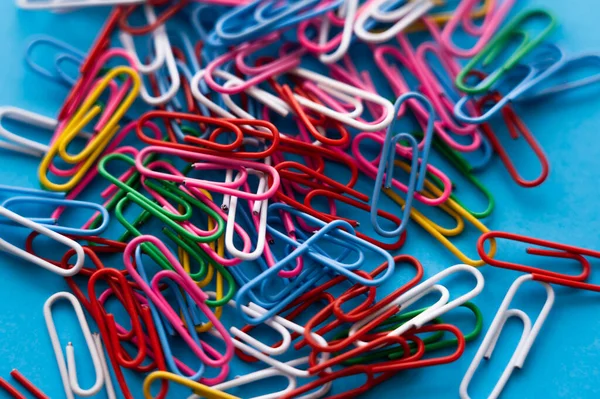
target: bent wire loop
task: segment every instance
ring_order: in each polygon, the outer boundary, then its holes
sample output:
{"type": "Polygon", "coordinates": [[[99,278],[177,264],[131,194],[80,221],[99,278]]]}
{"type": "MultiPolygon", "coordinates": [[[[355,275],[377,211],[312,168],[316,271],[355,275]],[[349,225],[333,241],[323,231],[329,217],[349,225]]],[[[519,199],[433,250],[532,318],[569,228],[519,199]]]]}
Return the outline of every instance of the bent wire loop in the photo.
{"type": "Polygon", "coordinates": [[[12,255],[23,259],[63,277],[69,277],[75,275],[82,269],[85,258],[85,254],[81,245],[75,241],[58,233],[43,225],[37,223],[31,220],[21,216],[1,206],[0,207],[0,216],[4,217],[17,224],[35,231],[74,250],[77,256],[76,262],[72,268],[66,270],[54,264],[15,246],[0,238],[0,251],[6,252],[12,255]]]}
{"type": "MultiPolygon", "coordinates": [[[[356,323],[350,328],[349,337],[356,334],[360,330],[373,328],[366,327],[391,308],[401,309],[408,306],[428,293],[435,287],[442,287],[442,297],[437,303],[418,314],[395,329],[385,334],[388,336],[400,336],[408,331],[412,328],[419,328],[450,310],[460,306],[478,295],[483,289],[485,282],[482,274],[476,269],[468,265],[463,264],[459,264],[450,267],[442,271],[410,289],[401,295],[385,307],[356,323]],[[445,287],[436,285],[443,279],[458,272],[467,272],[473,275],[476,280],[476,285],[468,292],[456,298],[449,302],[448,290],[445,287]]],[[[366,342],[356,340],[355,345],[360,346],[365,346],[366,342]]]]}
{"type": "MultiPolygon", "coordinates": [[[[79,66],[84,61],[86,54],[67,43],[50,36],[42,35],[44,36],[38,36],[29,42],[27,46],[24,58],[29,67],[38,74],[52,80],[69,87],[74,85],[75,81],[71,78],[60,68],[60,64],[66,60],[70,60],[79,66]],[[35,48],[43,44],[47,45],[60,51],[54,58],[54,64],[55,70],[54,72],[41,66],[33,61],[32,53],[35,48]]],[[[61,4],[66,2],[61,0],[61,4]]]]}
{"type": "Polygon", "coordinates": [[[150,391],[151,385],[155,380],[166,380],[190,388],[195,393],[206,399],[241,399],[240,397],[234,396],[221,391],[217,389],[177,375],[169,372],[161,371],[154,371],[147,376],[144,380],[143,389],[145,399],[153,399],[155,398],[150,391]]]}
{"type": "Polygon", "coordinates": [[[78,109],[43,158],[38,171],[38,177],[43,186],[52,191],[69,191],[78,184],[100,156],[112,137],[117,133],[119,122],[125,113],[133,103],[139,91],[140,79],[135,70],[128,67],[121,66],[111,69],[78,109]],[[94,104],[113,79],[120,75],[126,75],[132,83],[130,90],[106,123],[82,151],[75,155],[67,154],[67,146],[78,133],[82,127],[100,113],[100,107],[94,104]],[[48,177],[48,171],[53,158],[58,155],[67,162],[80,165],[79,169],[66,182],[58,183],[51,182],[48,177]]]}
{"type": "Polygon", "coordinates": [[[49,151],[49,146],[30,139],[25,138],[9,131],[2,125],[2,121],[6,119],[13,120],[26,124],[30,126],[37,127],[52,131],[57,127],[58,122],[54,119],[23,109],[10,106],[0,107],[0,136],[7,141],[0,141],[0,148],[11,150],[20,153],[40,158],[49,151]]]}
{"type": "Polygon", "coordinates": [[[460,2],[453,14],[444,27],[442,32],[440,41],[446,51],[450,52],[452,55],[463,58],[470,58],[478,54],[493,36],[500,25],[515,3],[515,0],[501,0],[499,6],[493,1],[485,16],[483,21],[477,28],[477,32],[469,32],[474,36],[478,36],[477,42],[467,49],[460,47],[451,39],[459,26],[463,26],[463,30],[468,33],[469,23],[472,23],[468,14],[479,2],[478,0],[466,0],[460,2]]]}
{"type": "MultiPolygon", "coordinates": [[[[157,237],[144,235],[134,238],[127,246],[123,255],[126,268],[133,279],[137,282],[149,299],[149,305],[155,306],[160,309],[166,319],[198,358],[209,367],[216,367],[225,366],[233,355],[233,347],[230,335],[205,303],[208,297],[196,284],[186,272],[184,268],[166,246],[157,237]],[[177,314],[158,289],[159,281],[168,279],[182,287],[194,302],[212,323],[214,327],[221,335],[227,349],[222,355],[205,342],[199,343],[190,333],[177,314]],[[146,276],[145,270],[140,265],[136,268],[132,261],[135,252],[136,261],[141,259],[141,247],[142,243],[151,243],[164,255],[172,266],[172,270],[164,270],[157,273],[150,281],[146,276]]],[[[193,329],[193,325],[188,327],[193,329]]]]}
{"type": "Polygon", "coordinates": [[[416,0],[409,2],[391,2],[388,0],[376,0],[368,3],[360,12],[356,20],[354,27],[354,32],[357,37],[363,41],[373,43],[382,43],[391,39],[406,29],[412,24],[416,22],[435,6],[434,0],[416,0]],[[370,25],[370,18],[377,22],[393,24],[381,31],[375,32],[370,32],[365,25],[370,25]],[[399,3],[400,6],[392,10],[388,10],[399,3]],[[381,9],[386,7],[386,11],[381,9]]]}
{"type": "MultiPolygon", "coordinates": [[[[494,104],[485,108],[479,107],[479,115],[474,116],[467,113],[465,109],[472,101],[474,97],[471,93],[461,97],[456,103],[454,107],[454,116],[461,121],[466,123],[475,124],[486,122],[496,115],[505,107],[536,87],[561,70],[568,61],[567,55],[561,48],[553,44],[543,43],[538,50],[531,64],[525,65],[520,64],[515,66],[510,72],[498,79],[498,83],[494,87],[501,91],[508,91],[503,95],[499,95],[494,104]],[[504,89],[505,81],[507,85],[512,85],[512,89],[504,89]]],[[[478,71],[471,71],[469,75],[485,80],[487,78],[485,74],[478,71]]],[[[587,82],[583,78],[582,83],[587,82]]]]}
{"type": "Polygon", "coordinates": [[[457,76],[455,83],[460,90],[468,94],[475,94],[487,91],[500,79],[509,71],[515,67],[525,56],[540,44],[549,35],[556,25],[556,19],[552,14],[543,9],[532,9],[522,12],[516,16],[501,29],[476,56],[472,58],[457,76]],[[486,77],[474,86],[468,85],[467,78],[478,65],[485,67],[493,63],[502,52],[511,42],[516,37],[521,37],[521,42],[512,55],[486,77]],[[533,35],[523,30],[529,20],[540,18],[547,21],[543,29],[533,35]]]}
{"type": "Polygon", "coordinates": [[[516,234],[505,232],[491,231],[482,235],[479,239],[477,244],[477,248],[482,260],[491,266],[518,271],[531,274],[533,280],[576,288],[600,292],[600,285],[587,283],[585,281],[589,277],[590,271],[590,265],[585,256],[600,258],[600,252],[587,249],[516,234]],[[526,253],[534,255],[577,260],[582,265],[582,272],[578,275],[572,275],[554,272],[544,269],[511,262],[494,259],[493,256],[485,253],[484,245],[487,240],[495,240],[497,239],[504,239],[538,246],[543,248],[531,247],[526,249],[526,253]]]}
{"type": "Polygon", "coordinates": [[[479,348],[461,383],[459,392],[461,399],[469,399],[468,387],[482,359],[489,359],[493,353],[504,326],[509,318],[519,318],[523,323],[523,332],[516,348],[501,376],[488,398],[494,399],[499,397],[515,368],[521,369],[554,303],[555,293],[550,284],[539,282],[545,288],[547,297],[543,306],[534,324],[526,313],[519,309],[509,307],[516,293],[524,282],[534,279],[532,275],[524,275],[514,281],[506,295],[479,348]]]}
{"type": "Polygon", "coordinates": [[[420,93],[412,92],[400,96],[395,104],[394,115],[397,115],[400,109],[405,102],[412,99],[417,99],[429,110],[429,116],[424,139],[425,143],[420,158],[417,141],[411,134],[401,133],[392,136],[396,127],[397,118],[396,117],[388,127],[380,158],[378,170],[371,202],[370,221],[377,233],[385,237],[392,237],[400,235],[407,227],[415,191],[422,191],[425,179],[430,148],[433,138],[433,126],[435,118],[435,113],[429,100],[420,93]],[[379,209],[378,204],[382,185],[389,190],[392,184],[396,147],[399,140],[408,140],[411,150],[406,152],[411,155],[411,168],[406,199],[401,224],[393,230],[384,230],[380,225],[377,219],[379,209]],[[385,175],[385,185],[382,183],[385,175]]]}
{"type": "MultiPolygon", "coordinates": [[[[507,105],[501,111],[504,122],[508,129],[510,137],[515,140],[522,136],[529,145],[539,160],[541,167],[540,175],[533,179],[527,180],[520,175],[510,157],[488,122],[481,125],[481,130],[488,139],[493,149],[497,153],[508,172],[515,182],[523,187],[535,187],[541,185],[547,178],[549,174],[550,168],[548,159],[542,147],[531,132],[519,117],[511,106],[507,105]]],[[[481,109],[486,103],[497,103],[500,99],[499,93],[491,93],[481,99],[477,106],[481,109]]]]}
{"type": "Polygon", "coordinates": [[[304,241],[296,241],[267,224],[268,232],[276,239],[284,242],[292,248],[288,255],[279,260],[276,264],[266,270],[242,286],[236,295],[239,313],[248,324],[259,324],[278,313],[294,300],[308,289],[327,272],[334,272],[351,280],[367,286],[374,286],[382,284],[394,272],[394,261],[389,253],[353,235],[353,227],[343,220],[337,220],[327,223],[280,203],[276,203],[269,206],[269,212],[288,212],[297,217],[301,217],[311,224],[320,228],[304,241]],[[263,284],[293,263],[302,254],[326,267],[324,268],[305,266],[301,274],[287,285],[277,296],[279,300],[266,312],[259,317],[250,317],[239,309],[240,306],[249,302],[246,298],[254,296],[252,290],[263,284]],[[365,262],[363,248],[380,255],[386,260],[386,268],[383,274],[375,278],[366,278],[354,272],[365,262]],[[344,249],[343,254],[339,257],[333,258],[316,244],[323,240],[331,240],[344,249]],[[350,263],[340,261],[341,257],[346,257],[350,252],[358,255],[356,260],[350,263]]]}
{"type": "MultiPolygon", "coordinates": [[[[62,234],[66,234],[82,236],[91,235],[99,235],[105,230],[109,222],[109,214],[106,208],[101,205],[92,202],[71,200],[56,198],[49,198],[33,196],[14,196],[2,202],[0,206],[10,210],[11,205],[15,206],[17,205],[46,204],[54,206],[77,208],[87,208],[97,211],[102,217],[102,223],[97,227],[90,229],[75,228],[71,227],[56,225],[56,219],[50,219],[53,223],[46,223],[47,219],[41,218],[28,218],[31,220],[41,224],[52,230],[62,234]]],[[[0,223],[4,222],[0,219],[0,223]]]]}
{"type": "MultiPolygon", "coordinates": [[[[451,230],[441,227],[415,208],[412,209],[410,216],[411,218],[434,237],[462,262],[472,266],[477,267],[485,265],[483,260],[476,260],[472,259],[454,245],[449,238],[460,233],[464,227],[464,221],[467,221],[483,233],[490,231],[484,224],[452,199],[448,198],[439,208],[446,212],[458,222],[457,228],[451,230]]],[[[390,189],[384,189],[384,193],[401,206],[404,206],[404,199],[390,189]]],[[[441,195],[441,190],[428,180],[425,180],[425,184],[426,190],[431,192],[433,196],[441,195]]],[[[496,245],[495,240],[491,242],[490,252],[490,256],[494,256],[496,249],[496,245]]],[[[402,162],[397,160],[395,165],[408,171],[409,166],[402,162]]]]}
{"type": "MultiPolygon", "coordinates": [[[[545,75],[545,79],[541,80],[534,86],[529,88],[513,101],[531,101],[538,100],[545,97],[581,88],[597,83],[600,79],[600,73],[595,73],[572,81],[568,79],[570,72],[579,68],[584,70],[588,67],[600,67],[600,54],[594,52],[592,53],[584,53],[563,58],[553,69],[551,73],[545,75]],[[554,84],[548,84],[553,79],[560,81],[554,84]],[[561,78],[563,75],[567,78],[565,82],[561,78]]],[[[574,72],[573,75],[578,76],[574,72]]]]}
{"type": "Polygon", "coordinates": [[[59,292],[48,298],[44,305],[44,316],[58,365],[66,395],[68,399],[74,399],[74,395],[86,397],[92,396],[96,394],[102,389],[105,378],[101,362],[81,305],[77,299],[73,294],[66,292],[59,292]],[[59,300],[66,300],[70,302],[76,314],[91,357],[96,376],[95,382],[93,386],[85,390],[80,387],[77,376],[74,349],[70,342],[66,348],[66,363],[65,360],[65,355],[61,346],[52,315],[52,305],[59,300]]]}

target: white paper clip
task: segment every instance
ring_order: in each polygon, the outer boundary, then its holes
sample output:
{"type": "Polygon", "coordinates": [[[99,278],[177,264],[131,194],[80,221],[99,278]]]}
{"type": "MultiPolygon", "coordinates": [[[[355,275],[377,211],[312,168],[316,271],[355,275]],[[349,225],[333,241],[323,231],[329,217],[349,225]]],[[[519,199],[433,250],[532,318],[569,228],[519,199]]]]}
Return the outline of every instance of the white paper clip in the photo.
{"type": "Polygon", "coordinates": [[[66,292],[58,292],[47,299],[44,305],[43,311],[45,320],[55,354],[64,388],[67,399],[74,399],[74,395],[86,397],[92,396],[98,393],[102,388],[104,384],[104,375],[100,357],[99,357],[96,344],[92,336],[81,305],[77,299],[73,294],[66,292]],[[89,350],[96,376],[95,382],[93,386],[87,389],[82,389],[79,384],[76,369],[74,349],[70,342],[66,348],[66,361],[56,329],[52,315],[52,307],[54,303],[60,299],[64,299],[70,302],[75,312],[87,345],[89,350]]]}
{"type": "Polygon", "coordinates": [[[546,301],[533,326],[529,317],[526,313],[519,309],[508,309],[516,293],[522,284],[527,281],[533,280],[533,276],[529,274],[520,277],[514,281],[507,293],[499,309],[486,334],[484,339],[466,373],[461,383],[459,392],[461,399],[469,399],[468,387],[477,369],[483,358],[488,359],[491,357],[502,330],[508,319],[515,317],[520,319],[523,323],[523,332],[518,345],[509,362],[488,398],[493,399],[498,398],[515,368],[522,368],[525,360],[536,338],[554,303],[555,295],[553,288],[548,284],[544,282],[537,282],[546,288],[547,297],[546,301]]]}

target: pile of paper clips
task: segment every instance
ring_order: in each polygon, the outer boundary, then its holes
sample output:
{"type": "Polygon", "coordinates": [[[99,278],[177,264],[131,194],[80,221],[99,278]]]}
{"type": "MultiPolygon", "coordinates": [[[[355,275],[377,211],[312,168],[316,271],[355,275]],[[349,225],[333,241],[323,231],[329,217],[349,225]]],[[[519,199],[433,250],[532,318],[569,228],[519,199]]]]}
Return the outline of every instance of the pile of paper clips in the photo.
{"type": "MultiPolygon", "coordinates": [[[[566,70],[597,61],[597,55],[569,55],[547,40],[557,21],[544,9],[517,10],[515,0],[465,0],[446,3],[430,0],[16,0],[23,9],[64,10],[110,4],[112,10],[88,54],[50,37],[37,37],[26,51],[27,64],[37,73],[70,89],[56,120],[14,107],[1,108],[0,116],[54,132],[49,146],[27,139],[0,127],[1,147],[41,159],[38,177],[43,190],[2,186],[8,197],[0,205],[2,220],[32,230],[23,249],[0,239],[0,249],[65,278],[72,291],[53,294],[43,308],[67,398],[93,395],[105,388],[108,398],[141,396],[129,388],[123,370],[134,370],[144,376],[144,397],[166,398],[172,383],[190,387],[194,398],[236,398],[227,390],[264,379],[285,378],[288,387],[273,393],[265,382],[261,398],[355,398],[402,371],[454,362],[482,329],[482,312],[470,301],[482,292],[485,279],[477,267],[485,265],[523,271],[508,292],[460,386],[460,397],[469,398],[468,385],[483,357],[489,357],[508,318],[521,318],[525,329],[517,349],[490,397],[498,397],[514,368],[521,368],[554,302],[553,284],[599,292],[600,288],[587,282],[591,270],[587,257],[600,257],[599,252],[488,229],[482,221],[494,211],[493,196],[475,176],[496,153],[518,186],[540,186],[548,176],[550,162],[511,104],[576,89],[594,81],[594,77],[565,82],[558,79],[566,70]],[[96,377],[94,385],[86,390],[78,383],[73,345],[62,346],[53,322],[52,305],[65,299],[74,307],[90,350],[96,377]],[[578,260],[584,271],[576,277],[495,258],[497,239],[520,241],[534,246],[529,254],[578,260]],[[410,229],[424,229],[461,262],[425,279],[428,270],[414,256],[399,253],[410,229]],[[540,160],[541,174],[526,180],[516,168],[491,125],[504,121],[512,139],[523,138],[540,160]],[[447,173],[429,162],[430,150],[442,155],[490,201],[486,210],[474,211],[464,208],[447,173]],[[548,298],[534,324],[522,310],[509,307],[513,296],[528,279],[545,286],[548,298]],[[443,318],[458,306],[471,310],[476,319],[474,330],[466,333],[443,318]],[[442,282],[459,273],[473,276],[471,291],[453,297],[442,282]],[[468,224],[482,233],[467,255],[451,242],[468,224]],[[94,215],[78,229],[59,222],[64,212],[82,213],[87,209],[94,215]],[[32,55],[40,45],[56,49],[51,69],[35,62],[32,55]],[[255,364],[257,372],[233,377],[228,369],[233,359],[255,364]],[[454,229],[442,227],[425,215],[437,208],[458,223],[454,229]],[[109,183],[96,202],[81,201],[93,186],[109,183]],[[51,258],[36,250],[36,240],[54,240],[51,258]],[[433,295],[435,304],[415,310],[406,309],[433,295]],[[51,207],[52,214],[30,216],[28,210],[51,207]],[[369,214],[371,226],[357,223],[358,212],[369,214]],[[193,362],[176,357],[174,349],[183,347],[193,362]],[[399,270],[415,272],[410,281],[400,281],[399,270]],[[99,333],[91,333],[85,313],[94,320],[99,333]],[[456,43],[465,35],[471,39],[466,49],[456,43]],[[352,57],[354,46],[364,48],[359,58],[352,57]],[[384,200],[398,204],[394,209],[380,205],[384,200]],[[149,41],[150,51],[137,51],[149,41]],[[77,64],[78,77],[68,72],[77,64]],[[109,239],[115,229],[125,233],[109,239]]],[[[47,397],[16,371],[12,376],[39,399],[47,397]]],[[[17,399],[23,395],[1,378],[0,385],[17,399]]],[[[55,18],[76,18],[67,12],[55,18]]]]}

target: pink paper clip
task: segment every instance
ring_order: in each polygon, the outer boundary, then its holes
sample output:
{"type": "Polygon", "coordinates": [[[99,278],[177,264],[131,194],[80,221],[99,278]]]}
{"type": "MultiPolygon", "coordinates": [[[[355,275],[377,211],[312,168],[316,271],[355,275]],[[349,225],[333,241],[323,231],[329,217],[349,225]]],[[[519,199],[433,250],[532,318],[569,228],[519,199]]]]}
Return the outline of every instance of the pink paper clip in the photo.
{"type": "MultiPolygon", "coordinates": [[[[215,212],[221,216],[226,223],[229,223],[228,218],[228,213],[211,200],[199,189],[192,187],[179,187],[185,192],[201,201],[215,212]]],[[[202,250],[215,261],[224,266],[235,266],[243,261],[235,257],[227,258],[221,257],[216,250],[211,247],[209,243],[196,243],[202,250]]],[[[242,240],[244,252],[249,252],[252,244],[250,238],[244,228],[243,228],[235,222],[233,228],[235,232],[242,240]]],[[[169,163],[157,161],[148,166],[159,166],[169,172],[182,178],[186,178],[178,169],[169,163]]],[[[169,212],[177,212],[177,209],[172,206],[163,198],[157,194],[152,196],[160,202],[169,212]]],[[[193,229],[190,231],[196,234],[202,233],[207,234],[193,226],[187,226],[193,229]]],[[[185,222],[182,226],[186,227],[185,222]]]]}
{"type": "Polygon", "coordinates": [[[123,255],[125,266],[130,275],[156,307],[160,309],[163,315],[195,354],[200,359],[209,367],[218,367],[226,365],[231,359],[234,353],[233,343],[229,333],[205,302],[209,296],[201,290],[193,279],[189,276],[176,258],[160,240],[153,236],[144,235],[135,238],[126,247],[123,255]],[[178,284],[192,299],[212,324],[221,337],[226,347],[225,353],[209,357],[204,349],[212,347],[205,342],[201,342],[199,346],[189,333],[176,311],[170,306],[161,293],[159,285],[163,279],[170,279],[178,284]],[[138,247],[143,243],[151,243],[165,256],[174,270],[163,270],[155,274],[148,285],[137,269],[141,265],[134,266],[132,260],[138,247]]]}
{"type": "Polygon", "coordinates": [[[293,52],[266,65],[256,67],[247,65],[244,58],[279,40],[279,33],[274,33],[258,41],[253,42],[241,45],[236,49],[218,57],[208,64],[203,72],[204,79],[210,88],[220,93],[229,94],[237,94],[246,90],[274,76],[290,70],[296,67],[300,64],[300,58],[304,50],[298,50],[293,52]],[[224,64],[234,59],[242,74],[255,75],[242,83],[233,85],[229,87],[217,84],[213,76],[215,70],[224,64]]]}
{"type": "Polygon", "coordinates": [[[445,26],[441,34],[441,43],[448,52],[458,57],[465,58],[471,58],[481,51],[493,36],[504,19],[510,11],[516,0],[500,0],[501,4],[497,5],[495,0],[492,1],[481,25],[475,26],[469,14],[470,14],[475,6],[481,2],[478,0],[462,0],[452,16],[445,26]],[[452,37],[461,24],[464,31],[469,34],[475,36],[479,36],[478,40],[471,48],[467,49],[460,48],[453,42],[452,37]]]}
{"type": "MultiPolygon", "coordinates": [[[[418,80],[419,76],[416,71],[417,64],[415,66],[416,55],[408,56],[404,54],[397,48],[390,46],[379,46],[374,51],[374,56],[375,62],[388,81],[397,97],[412,91],[399,69],[387,61],[385,57],[390,56],[410,73],[418,80]]],[[[470,144],[464,145],[457,142],[451,137],[445,124],[440,120],[434,121],[434,128],[437,135],[453,148],[459,151],[466,152],[471,152],[477,150],[481,144],[481,139],[479,135],[472,134],[473,140],[470,144]]],[[[407,105],[413,111],[423,129],[428,118],[428,114],[424,107],[416,101],[410,100],[400,108],[399,115],[403,115],[406,111],[407,105]]],[[[400,43],[404,44],[409,53],[414,52],[406,40],[399,39],[400,43]]],[[[419,148],[422,148],[424,141],[419,142],[419,148]]]]}
{"type": "Polygon", "coordinates": [[[332,10],[319,19],[311,19],[300,22],[297,30],[298,40],[302,46],[312,52],[319,54],[319,60],[325,64],[331,64],[340,60],[348,52],[353,35],[354,24],[359,13],[358,0],[345,0],[338,9],[338,12],[343,13],[343,16],[339,16],[332,10]],[[306,32],[310,25],[318,27],[318,39],[319,43],[315,43],[308,39],[306,32]],[[341,27],[342,31],[329,40],[327,38],[332,26],[341,27]]]}
{"type": "Polygon", "coordinates": [[[271,166],[257,162],[227,158],[156,146],[149,146],[140,151],[136,158],[136,166],[139,172],[146,177],[170,181],[186,186],[239,197],[249,200],[258,201],[270,198],[276,194],[280,184],[280,180],[277,171],[271,166]],[[144,161],[151,153],[177,156],[183,159],[197,161],[194,165],[194,169],[204,170],[215,169],[226,170],[231,169],[242,173],[240,178],[232,182],[214,182],[203,180],[172,174],[154,171],[144,165],[144,161]],[[238,190],[239,187],[247,181],[247,169],[251,169],[259,172],[263,172],[269,179],[270,186],[264,192],[250,193],[238,190]]]}

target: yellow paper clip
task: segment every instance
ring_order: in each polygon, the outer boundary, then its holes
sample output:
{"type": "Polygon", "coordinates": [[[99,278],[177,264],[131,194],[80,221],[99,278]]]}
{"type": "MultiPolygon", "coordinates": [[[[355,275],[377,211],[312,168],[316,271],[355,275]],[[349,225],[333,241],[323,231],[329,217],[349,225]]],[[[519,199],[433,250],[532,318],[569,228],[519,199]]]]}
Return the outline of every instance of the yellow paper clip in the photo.
{"type": "Polygon", "coordinates": [[[50,148],[41,162],[38,174],[41,185],[50,191],[69,191],[80,181],[102,153],[112,138],[119,129],[118,123],[136,99],[139,91],[141,81],[136,71],[130,67],[120,66],[111,69],[95,88],[80,107],[50,148]],[[118,75],[126,75],[131,78],[132,84],[130,91],[105,125],[79,154],[71,155],[65,151],[71,142],[89,122],[101,112],[101,108],[96,103],[103,92],[118,75]],[[79,164],[79,168],[66,183],[52,183],[48,177],[48,169],[52,161],[58,155],[66,162],[72,164],[79,164]]]}
{"type": "Polygon", "coordinates": [[[218,390],[188,379],[169,372],[161,371],[156,371],[149,374],[144,380],[143,389],[145,399],[154,399],[150,391],[151,384],[156,380],[161,379],[166,380],[188,387],[197,395],[207,399],[242,399],[240,398],[218,390]]]}

